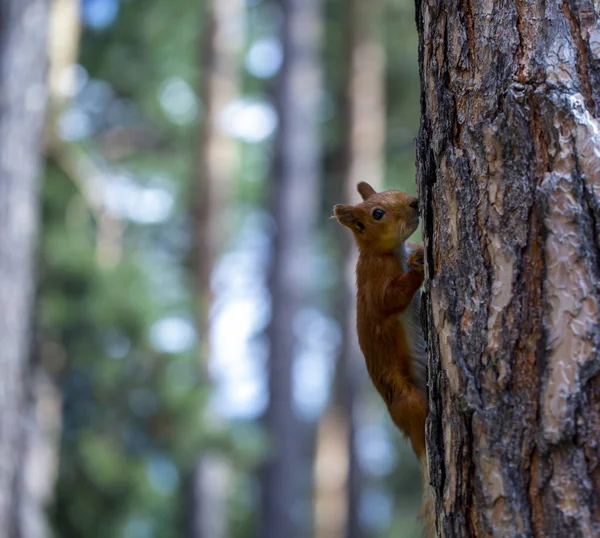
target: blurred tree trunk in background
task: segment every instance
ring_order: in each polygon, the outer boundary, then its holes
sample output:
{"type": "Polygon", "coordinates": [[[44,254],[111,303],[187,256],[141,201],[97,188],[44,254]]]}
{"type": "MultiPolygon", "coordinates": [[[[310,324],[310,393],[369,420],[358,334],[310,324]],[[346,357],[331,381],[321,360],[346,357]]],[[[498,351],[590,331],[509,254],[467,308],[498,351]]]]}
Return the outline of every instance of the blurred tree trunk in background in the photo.
{"type": "Polygon", "coordinates": [[[34,350],[34,359],[26,388],[25,401],[22,423],[24,430],[24,447],[19,456],[18,475],[19,485],[17,517],[15,532],[15,538],[46,538],[51,536],[50,527],[46,512],[52,500],[58,468],[58,453],[60,441],[61,421],[61,393],[46,368],[44,361],[53,350],[46,350],[42,347],[34,350]]]}
{"type": "Polygon", "coordinates": [[[586,1],[544,2],[537,0],[513,3],[471,2],[417,2],[422,93],[422,116],[417,155],[428,276],[426,311],[430,354],[428,446],[440,536],[551,537],[591,537],[600,535],[600,44],[598,8],[586,1]]]}
{"type": "Polygon", "coordinates": [[[346,199],[356,198],[356,185],[361,181],[367,181],[377,190],[383,187],[383,177],[386,123],[385,82],[385,54],[381,38],[382,26],[382,2],[378,0],[349,0],[351,18],[349,22],[348,45],[350,69],[348,81],[347,110],[349,123],[347,144],[346,199]]]}
{"type": "Polygon", "coordinates": [[[201,89],[203,112],[194,185],[196,189],[193,210],[195,237],[195,278],[198,307],[197,320],[201,351],[201,360],[206,374],[209,354],[211,287],[211,277],[214,266],[223,246],[228,225],[227,212],[229,197],[238,163],[238,143],[221,132],[218,123],[224,108],[239,96],[240,84],[240,57],[244,43],[243,35],[245,6],[243,0],[205,0],[206,4],[204,29],[200,56],[202,79],[201,89]]]}
{"type": "Polygon", "coordinates": [[[283,18],[281,32],[283,51],[283,63],[277,78],[275,101],[279,122],[275,145],[271,181],[271,209],[276,225],[270,275],[271,317],[268,333],[270,343],[269,362],[269,401],[265,422],[271,445],[265,468],[263,486],[261,538],[299,538],[303,520],[301,487],[303,460],[301,426],[294,410],[292,379],[293,365],[298,346],[296,321],[308,291],[311,238],[315,231],[319,204],[319,180],[320,154],[319,123],[321,91],[320,50],[321,0],[282,0],[283,18]]]}
{"type": "Polygon", "coordinates": [[[204,454],[197,460],[189,487],[188,538],[228,538],[228,501],[230,494],[232,475],[231,463],[225,455],[212,453],[204,454]]]}
{"type": "MultiPolygon", "coordinates": [[[[318,429],[315,465],[315,538],[359,538],[363,536],[359,515],[360,498],[362,489],[361,475],[356,448],[356,411],[359,404],[361,381],[364,368],[356,334],[355,287],[354,271],[356,263],[356,250],[351,236],[340,227],[336,227],[337,243],[342,246],[339,273],[342,277],[338,293],[338,319],[342,332],[342,345],[336,368],[331,402],[322,418],[318,429]]],[[[345,26],[345,39],[346,61],[342,118],[343,131],[346,135],[343,151],[343,170],[334,192],[335,199],[347,203],[360,201],[355,186],[361,181],[368,181],[378,190],[382,188],[383,178],[385,127],[385,76],[384,51],[380,36],[381,28],[381,3],[377,0],[366,2],[351,0],[345,26]]]]}
{"type": "MultiPolygon", "coordinates": [[[[224,108],[239,96],[240,84],[240,57],[244,43],[244,22],[245,6],[243,0],[205,0],[205,24],[200,47],[203,116],[199,137],[199,144],[194,184],[195,190],[193,211],[194,223],[194,259],[197,329],[200,346],[200,362],[205,383],[210,383],[209,367],[210,351],[210,314],[212,299],[211,279],[215,265],[226,238],[229,220],[226,213],[231,206],[230,196],[238,161],[238,143],[222,133],[219,127],[219,118],[224,108]]],[[[188,538],[224,538],[228,536],[227,513],[228,490],[231,471],[229,462],[222,455],[208,453],[201,456],[194,466],[189,491],[188,538]]]]}
{"type": "MultiPolygon", "coordinates": [[[[54,346],[41,341],[33,334],[32,341],[30,373],[25,391],[25,399],[23,416],[24,438],[18,466],[18,509],[15,533],[18,538],[43,538],[51,535],[46,512],[52,499],[58,467],[58,457],[61,423],[61,394],[52,377],[47,364],[53,360],[54,346]]],[[[46,151],[65,142],[59,141],[56,131],[56,122],[73,90],[73,75],[69,80],[68,69],[77,61],[80,33],[79,0],[54,0],[51,4],[49,18],[48,52],[49,68],[48,76],[49,110],[46,126],[46,151]]]]}
{"type": "Polygon", "coordinates": [[[49,0],[3,0],[0,4],[0,342],[0,464],[0,536],[18,536],[18,518],[19,504],[16,489],[19,483],[20,455],[24,445],[23,416],[28,382],[32,310],[32,299],[34,287],[33,259],[37,236],[40,159],[42,147],[42,134],[46,101],[46,43],[49,0]]]}

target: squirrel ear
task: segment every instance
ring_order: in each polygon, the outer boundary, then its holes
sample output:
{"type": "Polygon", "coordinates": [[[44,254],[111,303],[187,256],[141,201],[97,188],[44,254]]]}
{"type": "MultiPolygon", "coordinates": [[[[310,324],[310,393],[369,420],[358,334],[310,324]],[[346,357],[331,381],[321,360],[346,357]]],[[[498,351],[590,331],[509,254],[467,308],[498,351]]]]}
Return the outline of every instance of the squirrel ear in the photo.
{"type": "Polygon", "coordinates": [[[357,185],[357,189],[363,200],[366,200],[372,196],[376,194],[376,192],[374,188],[369,184],[365,182],[361,182],[357,185]]]}
{"type": "Polygon", "coordinates": [[[339,204],[334,206],[334,217],[341,224],[354,230],[359,233],[362,233],[364,230],[364,224],[356,217],[355,210],[354,206],[348,205],[339,204]]]}

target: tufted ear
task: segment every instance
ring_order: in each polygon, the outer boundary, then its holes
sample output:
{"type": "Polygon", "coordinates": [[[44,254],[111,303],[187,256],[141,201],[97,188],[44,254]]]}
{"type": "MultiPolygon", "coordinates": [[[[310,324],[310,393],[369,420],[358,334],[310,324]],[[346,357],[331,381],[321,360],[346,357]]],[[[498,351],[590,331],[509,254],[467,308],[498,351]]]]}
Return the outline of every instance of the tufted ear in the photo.
{"type": "Polygon", "coordinates": [[[361,182],[357,185],[357,189],[363,200],[366,200],[377,193],[375,190],[372,186],[365,182],[361,182]]]}
{"type": "Polygon", "coordinates": [[[361,234],[364,230],[364,224],[357,218],[355,206],[349,205],[339,204],[334,206],[334,215],[335,219],[337,219],[339,223],[361,234]]]}

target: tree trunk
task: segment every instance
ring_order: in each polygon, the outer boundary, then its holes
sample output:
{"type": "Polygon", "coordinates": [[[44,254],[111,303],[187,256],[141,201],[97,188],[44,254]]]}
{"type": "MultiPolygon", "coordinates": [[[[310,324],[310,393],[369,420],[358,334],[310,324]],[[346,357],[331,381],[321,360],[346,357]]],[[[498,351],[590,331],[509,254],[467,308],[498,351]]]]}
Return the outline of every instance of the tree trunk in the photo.
{"type": "Polygon", "coordinates": [[[362,181],[368,181],[377,189],[383,184],[384,150],[386,124],[385,119],[385,54],[380,36],[382,25],[381,16],[382,8],[380,0],[349,0],[350,17],[349,22],[348,43],[350,71],[348,75],[347,114],[349,119],[348,138],[346,142],[347,160],[347,185],[346,200],[356,199],[356,185],[362,181]]]}
{"type": "Polygon", "coordinates": [[[42,132],[46,99],[46,38],[48,7],[48,0],[1,0],[0,6],[0,350],[0,509],[0,536],[12,536],[17,525],[16,496],[19,455],[23,442],[22,424],[27,366],[29,356],[32,295],[34,278],[32,265],[37,229],[40,156],[42,144],[42,132]]]}
{"type": "MultiPolygon", "coordinates": [[[[366,179],[378,191],[383,189],[386,121],[385,78],[385,53],[380,33],[382,25],[382,1],[350,0],[349,5],[350,14],[348,33],[349,67],[345,108],[347,122],[347,137],[344,144],[345,164],[343,189],[337,199],[358,202],[357,184],[366,179]]],[[[359,517],[361,494],[364,488],[364,478],[360,470],[357,451],[357,413],[361,398],[361,379],[365,381],[364,359],[360,350],[356,333],[356,293],[355,270],[357,259],[357,252],[350,234],[338,225],[335,230],[339,235],[339,243],[342,247],[342,283],[339,300],[340,307],[343,338],[341,354],[341,379],[344,384],[340,398],[347,417],[349,446],[347,495],[346,538],[362,538],[365,534],[359,517]]]]}
{"type": "Polygon", "coordinates": [[[58,467],[60,439],[62,402],[60,392],[43,364],[37,364],[31,368],[21,425],[24,430],[24,438],[20,455],[18,471],[18,491],[15,538],[48,538],[52,535],[47,517],[46,511],[52,500],[58,467]]]}
{"type": "MultiPolygon", "coordinates": [[[[61,395],[48,365],[44,342],[40,342],[35,333],[40,332],[33,329],[31,359],[24,390],[23,409],[21,423],[23,435],[18,466],[18,506],[15,510],[15,538],[45,538],[52,535],[46,512],[53,498],[58,467],[60,440],[62,402],[61,395]]],[[[59,115],[65,108],[74,80],[70,80],[65,88],[65,70],[77,60],[80,32],[79,0],[53,0],[48,17],[48,108],[45,145],[46,155],[50,152],[57,153],[69,143],[60,140],[56,132],[56,123],[59,115]]],[[[37,311],[36,305],[32,308],[37,311]]]]}
{"type": "Polygon", "coordinates": [[[417,5],[422,93],[422,120],[417,146],[418,175],[427,263],[427,296],[425,312],[430,356],[428,443],[432,482],[436,492],[437,527],[440,536],[486,536],[591,537],[600,535],[600,330],[599,316],[600,250],[600,26],[598,4],[583,0],[512,2],[425,0],[417,5]]]}
{"type": "Polygon", "coordinates": [[[227,457],[213,452],[202,455],[197,461],[189,481],[187,494],[190,502],[188,507],[187,538],[225,538],[229,535],[228,530],[228,499],[230,495],[232,486],[232,468],[231,463],[227,457]]]}
{"type": "MultiPolygon", "coordinates": [[[[194,279],[196,298],[196,323],[200,346],[199,362],[205,383],[211,383],[209,372],[211,319],[210,314],[213,297],[211,283],[213,271],[226,239],[228,221],[227,204],[237,167],[238,143],[221,132],[218,125],[223,109],[238,97],[240,80],[240,57],[244,42],[244,4],[242,0],[206,0],[205,23],[199,58],[201,64],[204,117],[200,127],[198,152],[194,181],[194,279]]],[[[207,453],[200,456],[191,470],[188,509],[188,538],[221,538],[228,535],[228,518],[227,514],[230,480],[224,480],[231,472],[231,465],[225,456],[207,453]]]]}
{"type": "Polygon", "coordinates": [[[299,512],[301,506],[302,456],[300,446],[304,440],[293,406],[292,369],[298,346],[294,326],[308,291],[310,248],[319,206],[319,129],[318,125],[320,80],[320,66],[318,56],[320,32],[320,0],[282,0],[283,20],[281,35],[284,57],[276,88],[276,105],[279,122],[271,181],[271,209],[276,225],[270,278],[271,320],[268,332],[270,345],[269,358],[269,403],[265,418],[265,424],[270,437],[271,449],[265,468],[263,487],[263,514],[261,538],[297,538],[300,534],[301,522],[306,520],[299,512]]]}
{"type": "Polygon", "coordinates": [[[195,242],[194,263],[197,304],[197,321],[201,352],[201,362],[206,374],[209,351],[211,290],[211,278],[215,263],[221,251],[226,235],[228,219],[226,214],[227,200],[237,166],[237,142],[221,133],[217,124],[224,107],[238,98],[240,73],[240,56],[243,45],[243,27],[244,3],[240,0],[206,0],[206,20],[201,49],[201,69],[203,80],[201,91],[203,102],[204,116],[200,130],[198,156],[194,181],[195,188],[193,214],[195,225],[195,242]]]}
{"type": "MultiPolygon", "coordinates": [[[[360,404],[362,370],[364,366],[356,335],[355,277],[356,253],[351,236],[338,225],[336,243],[342,247],[339,269],[341,277],[337,301],[337,315],[342,331],[342,346],[335,373],[332,398],[318,429],[315,466],[315,538],[359,538],[363,536],[359,514],[363,477],[360,469],[356,450],[357,410],[360,404]]],[[[334,200],[358,200],[357,184],[366,178],[379,191],[383,183],[383,164],[385,132],[384,51],[378,32],[381,21],[381,3],[376,0],[366,3],[361,0],[351,0],[346,21],[344,50],[347,51],[344,77],[341,120],[345,137],[343,144],[343,168],[334,190],[334,200]]]]}

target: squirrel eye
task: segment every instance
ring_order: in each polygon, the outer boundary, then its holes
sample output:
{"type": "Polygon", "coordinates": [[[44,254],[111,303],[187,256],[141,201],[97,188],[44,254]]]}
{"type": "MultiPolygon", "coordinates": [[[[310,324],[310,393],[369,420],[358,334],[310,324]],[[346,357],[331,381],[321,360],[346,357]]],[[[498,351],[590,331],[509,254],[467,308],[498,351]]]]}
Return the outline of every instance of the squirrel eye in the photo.
{"type": "Polygon", "coordinates": [[[385,211],[381,209],[378,208],[373,211],[372,215],[375,220],[379,220],[385,215],[385,211]]]}

